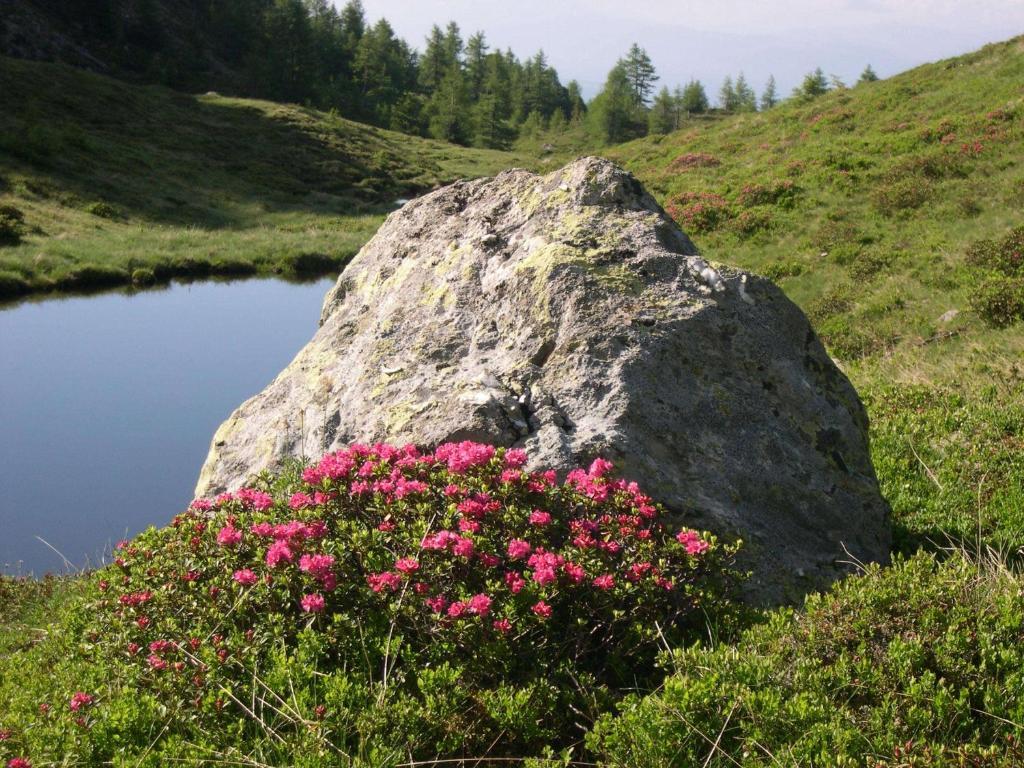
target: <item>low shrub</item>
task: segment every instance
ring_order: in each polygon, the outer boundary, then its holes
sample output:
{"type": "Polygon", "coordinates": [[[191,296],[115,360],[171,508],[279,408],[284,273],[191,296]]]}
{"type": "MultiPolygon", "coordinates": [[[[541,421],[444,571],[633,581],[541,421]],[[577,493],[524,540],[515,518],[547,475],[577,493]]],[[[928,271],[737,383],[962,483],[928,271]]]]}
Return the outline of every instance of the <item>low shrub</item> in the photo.
{"type": "Polygon", "coordinates": [[[98,217],[108,219],[116,218],[118,214],[116,209],[111,205],[105,202],[100,201],[87,204],[84,208],[85,212],[98,217]]]}
{"type": "Polygon", "coordinates": [[[745,766],[814,765],[906,768],[937,765],[1006,767],[1024,765],[1024,582],[1020,576],[988,563],[980,565],[959,554],[940,564],[932,555],[921,554],[885,569],[871,565],[864,576],[843,581],[828,594],[811,596],[801,614],[775,613],[767,624],[749,630],[738,645],[678,650],[663,689],[653,695],[632,695],[619,705],[619,715],[604,715],[586,741],[603,765],[636,768],[676,766],[745,766]]]}
{"type": "Polygon", "coordinates": [[[919,177],[908,177],[879,184],[873,191],[871,197],[873,205],[880,214],[887,216],[893,216],[919,208],[931,197],[931,185],[927,179],[919,177]]]}
{"type": "Polygon", "coordinates": [[[665,207],[666,212],[681,225],[683,229],[689,232],[708,232],[714,230],[733,216],[728,202],[721,195],[705,192],[683,192],[670,199],[665,207]]]}
{"type": "Polygon", "coordinates": [[[77,290],[87,290],[93,288],[101,288],[127,284],[130,280],[130,274],[123,269],[106,265],[84,264],[75,267],[66,274],[58,278],[56,287],[64,289],[77,290]]]}
{"type": "Polygon", "coordinates": [[[154,284],[157,278],[152,268],[135,268],[131,274],[131,281],[133,285],[140,286],[146,286],[154,284]]]}
{"type": "Polygon", "coordinates": [[[696,168],[715,167],[721,165],[721,161],[716,157],[709,153],[685,153],[675,158],[669,165],[669,171],[681,172],[696,168]]]}
{"type": "Polygon", "coordinates": [[[338,269],[340,265],[338,258],[327,254],[315,252],[303,252],[289,255],[283,260],[283,271],[295,275],[320,275],[338,269]]]}
{"type": "Polygon", "coordinates": [[[983,280],[977,287],[971,299],[971,307],[987,325],[998,328],[1004,328],[1024,319],[1024,278],[1015,278],[999,276],[983,280]]]}
{"type": "Polygon", "coordinates": [[[774,180],[763,184],[753,183],[744,186],[738,196],[738,202],[745,207],[762,206],[776,206],[786,209],[792,208],[795,203],[799,189],[792,180],[786,179],[784,180],[774,180]]]}
{"type": "Polygon", "coordinates": [[[21,242],[22,237],[25,233],[24,215],[22,211],[14,206],[10,205],[0,205],[0,246],[9,245],[16,245],[21,242]]]}
{"type": "Polygon", "coordinates": [[[966,256],[967,263],[973,266],[994,270],[1008,276],[1024,275],[1024,225],[1011,230],[1003,237],[997,240],[985,239],[975,242],[967,249],[966,256]]]}
{"type": "Polygon", "coordinates": [[[444,445],[427,455],[411,447],[355,446],[234,493],[195,502],[170,525],[119,545],[113,565],[93,577],[93,599],[78,613],[84,645],[78,652],[96,674],[49,698],[68,702],[44,716],[22,715],[0,755],[27,755],[38,762],[74,756],[96,763],[146,757],[155,766],[166,756],[213,759],[219,754],[250,755],[260,764],[383,766],[447,756],[529,756],[578,743],[588,725],[629,690],[652,689],[659,676],[655,660],[664,644],[690,644],[726,611],[727,562],[734,550],[692,530],[677,528],[635,484],[611,478],[611,464],[599,459],[558,483],[553,472],[525,472],[525,453],[462,442],[444,445]]]}
{"type": "Polygon", "coordinates": [[[5,298],[15,297],[27,293],[31,290],[31,286],[24,276],[18,273],[4,270],[0,271],[0,297],[5,298]]]}
{"type": "Polygon", "coordinates": [[[769,231],[773,228],[774,221],[770,209],[762,208],[754,208],[740,212],[732,222],[733,229],[742,237],[750,237],[760,232],[769,231]]]}
{"type": "Polygon", "coordinates": [[[769,263],[765,265],[759,270],[762,275],[774,281],[789,277],[798,276],[804,272],[804,266],[800,262],[791,260],[792,261],[778,261],[769,263]]]}

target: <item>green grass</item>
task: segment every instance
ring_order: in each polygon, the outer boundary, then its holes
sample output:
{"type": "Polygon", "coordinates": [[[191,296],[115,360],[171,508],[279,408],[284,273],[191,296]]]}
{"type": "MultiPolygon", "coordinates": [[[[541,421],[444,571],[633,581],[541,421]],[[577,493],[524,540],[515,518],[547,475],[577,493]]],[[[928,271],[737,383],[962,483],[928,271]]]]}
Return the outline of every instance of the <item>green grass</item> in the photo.
{"type": "Polygon", "coordinates": [[[473,150],[390,132],[297,106],[222,97],[215,94],[192,96],[157,87],[139,87],[62,66],[0,58],[0,90],[4,95],[4,109],[0,111],[0,207],[11,206],[22,215],[16,244],[0,244],[0,295],[55,290],[78,290],[133,282],[141,285],[179,275],[298,274],[336,269],[368,240],[396,201],[456,179],[494,173],[518,162],[518,155],[488,150],[473,150]]]}
{"type": "MultiPolygon", "coordinates": [[[[1015,309],[1021,268],[1012,253],[981,242],[1010,243],[1024,218],[1024,39],[1019,38],[884,80],[760,114],[699,121],[669,136],[599,150],[624,163],[681,219],[699,224],[690,234],[709,258],[772,276],[808,314],[834,356],[857,386],[871,415],[871,455],[894,517],[894,567],[873,567],[802,606],[747,618],[747,627],[665,656],[666,683],[605,712],[572,757],[617,766],[707,765],[1014,766],[1024,763],[1024,623],[1024,369],[1024,329],[1015,309]],[[993,285],[1009,289],[994,313],[989,297],[993,285]],[[696,193],[716,211],[689,208],[696,193]]],[[[87,265],[101,281],[105,270],[158,272],[303,271],[289,262],[347,258],[378,226],[381,202],[456,176],[490,173],[512,163],[552,169],[572,155],[594,151],[582,129],[518,141],[515,154],[474,152],[388,133],[295,107],[135,88],[67,69],[0,60],[0,88],[27,108],[0,116],[0,205],[14,205],[24,216],[0,213],[17,245],[0,246],[0,280],[47,291],[87,265]]],[[[153,698],[116,685],[86,629],[85,603],[97,597],[94,578],[44,582],[0,581],[0,703],[0,727],[16,731],[0,748],[4,760],[20,745],[57,739],[84,764],[153,764],[170,754],[190,765],[208,760],[291,765],[293,755],[268,732],[256,739],[245,717],[223,731],[149,748],[176,718],[153,698]],[[71,691],[87,687],[104,698],[91,736],[36,714],[41,702],[65,708],[71,691]]],[[[401,710],[375,688],[334,678],[337,705],[348,709],[351,734],[370,734],[367,750],[345,761],[334,753],[310,758],[310,764],[383,765],[400,739],[421,738],[468,712],[496,704],[435,672],[440,693],[425,706],[401,710]]],[[[531,691],[508,687],[509,739],[538,727],[531,691]]],[[[274,666],[283,684],[321,685],[298,662],[320,650],[298,646],[282,652],[274,666]]]]}
{"type": "Polygon", "coordinates": [[[972,308],[985,275],[966,260],[967,249],[978,239],[1001,237],[1024,220],[1024,37],[956,58],[923,66],[886,80],[837,91],[808,103],[785,103],[770,111],[701,123],[664,137],[650,137],[604,151],[627,166],[681,222],[699,219],[688,231],[708,258],[771,276],[808,313],[829,348],[862,386],[876,381],[949,382],[1010,371],[1024,353],[1020,323],[1008,330],[992,329],[972,308]],[[718,195],[722,212],[717,223],[686,205],[686,194],[718,195]],[[772,196],[783,183],[793,184],[790,195],[772,196]],[[959,312],[952,320],[939,320],[950,309],[959,312]]]}

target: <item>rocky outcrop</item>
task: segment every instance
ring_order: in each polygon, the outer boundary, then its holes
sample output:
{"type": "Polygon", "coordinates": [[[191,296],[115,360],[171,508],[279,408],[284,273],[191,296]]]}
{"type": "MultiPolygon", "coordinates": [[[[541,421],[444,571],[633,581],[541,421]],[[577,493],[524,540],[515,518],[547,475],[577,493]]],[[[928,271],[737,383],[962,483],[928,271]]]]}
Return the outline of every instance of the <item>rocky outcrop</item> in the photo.
{"type": "Polygon", "coordinates": [[[889,511],[880,494],[868,453],[866,416],[855,391],[827,355],[802,312],[766,279],[710,265],[634,178],[608,161],[585,157],[545,177],[514,169],[491,179],[457,183],[410,202],[392,215],[346,269],[325,299],[319,332],[272,384],[233,413],[217,432],[197,487],[199,496],[240,485],[254,472],[276,465],[286,456],[314,456],[354,441],[408,441],[427,446],[449,440],[469,439],[526,447],[535,465],[569,469],[602,454],[690,525],[744,538],[752,598],[772,602],[794,599],[846,572],[851,561],[885,560],[890,542],[889,511]]]}

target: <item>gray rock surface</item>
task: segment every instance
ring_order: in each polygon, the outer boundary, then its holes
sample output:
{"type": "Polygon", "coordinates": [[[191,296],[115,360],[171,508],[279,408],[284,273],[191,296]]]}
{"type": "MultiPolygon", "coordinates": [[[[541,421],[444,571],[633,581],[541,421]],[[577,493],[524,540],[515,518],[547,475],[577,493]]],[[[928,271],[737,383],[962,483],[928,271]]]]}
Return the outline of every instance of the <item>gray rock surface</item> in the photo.
{"type": "Polygon", "coordinates": [[[296,454],[312,457],[354,441],[413,442],[427,446],[450,440],[470,439],[526,447],[533,465],[567,470],[604,455],[689,525],[744,538],[744,563],[755,572],[748,591],[756,602],[788,601],[828,584],[857,561],[887,560],[890,540],[889,510],[879,491],[868,450],[866,414],[852,386],[829,358],[801,311],[766,279],[710,265],[633,177],[608,161],[586,157],[544,177],[517,169],[489,179],[455,183],[415,200],[393,213],[342,274],[324,302],[320,329],[295,359],[263,392],[246,402],[218,429],[198,483],[197,496],[242,485],[250,475],[296,454]]]}

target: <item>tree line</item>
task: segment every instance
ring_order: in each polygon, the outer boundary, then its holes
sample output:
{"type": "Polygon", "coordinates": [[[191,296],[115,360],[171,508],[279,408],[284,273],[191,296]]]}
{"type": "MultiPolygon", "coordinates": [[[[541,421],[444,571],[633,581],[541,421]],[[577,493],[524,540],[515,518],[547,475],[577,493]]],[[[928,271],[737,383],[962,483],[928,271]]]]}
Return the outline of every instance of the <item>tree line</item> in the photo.
{"type": "MultiPolygon", "coordinates": [[[[717,95],[717,105],[713,105],[702,83],[695,78],[670,90],[666,85],[655,93],[655,83],[660,79],[647,52],[635,42],[624,58],[619,59],[608,75],[601,91],[590,103],[587,124],[592,134],[604,142],[615,143],[650,134],[665,134],[678,129],[689,118],[714,112],[728,114],[769,110],[781,102],[774,75],[769,76],[759,97],[742,72],[735,77],[726,76],[717,95]]],[[[794,100],[810,100],[830,91],[847,87],[838,76],[826,77],[821,67],[806,75],[789,97],[794,100]]],[[[859,77],[857,84],[875,81],[879,78],[869,64],[859,77]]]]}
{"type": "MultiPolygon", "coordinates": [[[[432,27],[421,53],[399,38],[386,18],[370,24],[360,0],[349,0],[339,11],[327,0],[176,0],[172,5],[165,0],[75,0],[55,6],[55,13],[72,28],[83,30],[119,74],[190,90],[224,88],[236,94],[308,105],[323,110],[334,110],[348,118],[408,133],[486,148],[508,148],[516,138],[583,124],[594,139],[611,143],[677,129],[689,117],[714,111],[728,113],[771,109],[780,101],[773,76],[768,78],[759,97],[742,72],[724,80],[713,107],[701,81],[654,91],[660,78],[647,52],[636,43],[613,66],[600,93],[587,104],[576,80],[563,85],[542,50],[522,61],[510,50],[493,50],[479,30],[465,39],[456,23],[432,27]]],[[[820,68],[808,74],[791,98],[813,98],[833,88],[845,87],[837,77],[827,78],[820,68]]],[[[859,82],[878,78],[868,66],[859,82]]]]}

